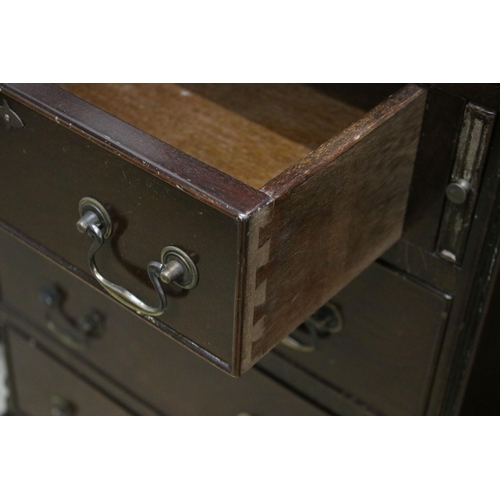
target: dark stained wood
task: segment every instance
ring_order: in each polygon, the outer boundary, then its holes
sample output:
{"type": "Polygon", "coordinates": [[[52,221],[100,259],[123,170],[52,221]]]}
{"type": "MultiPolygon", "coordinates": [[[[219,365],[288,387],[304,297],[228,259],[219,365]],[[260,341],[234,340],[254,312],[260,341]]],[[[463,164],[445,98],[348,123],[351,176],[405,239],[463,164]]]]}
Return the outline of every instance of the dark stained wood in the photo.
{"type": "Polygon", "coordinates": [[[437,88],[429,88],[419,147],[416,159],[414,172],[412,180],[404,229],[403,239],[421,249],[430,252],[434,252],[442,213],[446,197],[445,192],[450,179],[465,105],[464,99],[449,94],[437,88]]]}
{"type": "Polygon", "coordinates": [[[449,294],[454,294],[461,280],[460,269],[446,262],[435,253],[439,230],[442,223],[442,215],[446,200],[446,188],[450,181],[457,151],[457,147],[466,103],[464,99],[432,86],[428,94],[420,141],[413,176],[402,238],[381,257],[384,261],[400,269],[449,294]]]}
{"type": "MultiPolygon", "coordinates": [[[[239,379],[229,377],[169,339],[134,316],[124,313],[124,309],[110,299],[85,285],[70,274],[15,240],[3,237],[2,241],[3,259],[0,268],[0,276],[2,280],[2,304],[16,314],[39,326],[45,333],[34,334],[42,346],[51,345],[44,337],[48,337],[60,344],[60,338],[47,330],[45,308],[39,298],[39,291],[42,285],[48,282],[55,282],[66,292],[68,299],[65,308],[69,315],[79,317],[88,308],[95,308],[103,313],[105,324],[101,335],[83,348],[70,347],[73,355],[83,360],[95,370],[106,375],[138,396],[161,413],[173,415],[235,415],[239,413],[282,415],[320,415],[325,413],[253,370],[239,379]],[[6,269],[6,259],[11,262],[11,269],[6,269]]],[[[45,385],[40,388],[36,385],[38,371],[44,369],[30,359],[20,358],[13,352],[14,370],[23,363],[30,363],[31,370],[21,370],[23,379],[19,383],[26,384],[32,379],[33,390],[38,390],[42,399],[46,401],[45,385]]],[[[75,394],[66,396],[78,403],[78,398],[85,395],[85,389],[71,379],[75,394]]],[[[51,369],[63,382],[68,378],[57,369],[51,369]]],[[[25,396],[32,401],[34,396],[31,391],[25,396]]],[[[32,413],[21,400],[20,407],[32,413]]],[[[13,384],[18,388],[17,377],[13,384]]],[[[48,386],[53,387],[52,377],[48,386]]]]}
{"type": "Polygon", "coordinates": [[[347,104],[342,100],[318,91],[309,86],[300,84],[180,84],[185,88],[190,90],[261,125],[310,149],[315,149],[335,135],[341,132],[351,124],[361,118],[365,114],[365,110],[347,104]]]}
{"type": "Polygon", "coordinates": [[[65,92],[54,87],[10,85],[6,93],[17,97],[10,103],[26,124],[21,134],[2,134],[2,150],[9,160],[0,172],[0,185],[6,188],[0,203],[2,226],[31,240],[44,253],[59,256],[60,263],[88,276],[86,258],[89,240],[74,229],[79,198],[92,195],[110,207],[116,224],[111,242],[100,251],[99,264],[102,274],[151,302],[157,300],[144,270],[149,261],[158,259],[162,247],[173,243],[199,255],[200,283],[195,289],[182,294],[169,290],[169,309],[160,319],[144,319],[234,375],[246,370],[326,300],[384,252],[400,235],[425,100],[425,89],[410,85],[266,184],[260,192],[209,167],[65,92]],[[311,254],[311,241],[319,242],[311,254]]]}
{"type": "Polygon", "coordinates": [[[352,106],[368,111],[376,106],[386,99],[392,94],[400,90],[405,84],[391,83],[372,83],[368,84],[364,83],[313,83],[308,85],[318,90],[335,99],[345,102],[352,106]]]}
{"type": "MultiPolygon", "coordinates": [[[[48,331],[46,309],[39,296],[40,288],[48,283],[56,283],[67,296],[65,311],[68,315],[77,318],[90,309],[97,309],[103,314],[104,326],[99,336],[88,343],[86,347],[79,348],[71,344],[64,344],[66,350],[70,349],[73,356],[85,361],[94,370],[104,374],[139,397],[161,413],[181,415],[235,415],[243,411],[254,414],[295,415],[319,415],[323,412],[257,372],[252,371],[239,379],[229,377],[162,334],[103,294],[89,287],[69,273],[20,242],[0,231],[0,280],[2,284],[2,305],[13,313],[38,326],[44,333],[29,332],[51,351],[55,349],[46,337],[61,345],[61,336],[48,331]]],[[[66,361],[65,355],[58,352],[56,356],[66,361]]],[[[28,372],[25,377],[33,377],[33,372],[28,372]]]]}
{"type": "Polygon", "coordinates": [[[494,109],[500,109],[500,84],[482,83],[475,83],[471,84],[465,83],[449,83],[447,84],[434,84],[435,86],[455,95],[462,97],[467,100],[494,109]]]}
{"type": "MultiPolygon", "coordinates": [[[[267,182],[309,153],[311,149],[286,138],[180,86],[172,84],[59,84],[66,90],[176,148],[226,173],[255,188],[259,188],[267,182]]],[[[291,114],[299,120],[298,110],[291,109],[291,114]]],[[[273,96],[281,96],[280,89],[274,89],[273,96]]],[[[308,103],[302,96],[302,107],[308,107],[308,103]]],[[[359,111],[352,121],[364,113],[359,111]]],[[[337,116],[333,114],[330,121],[336,121],[337,116]]],[[[312,130],[312,135],[318,131],[312,130]]]]}
{"type": "Polygon", "coordinates": [[[462,400],[474,358],[475,348],[480,337],[484,315],[487,311],[489,298],[497,271],[500,246],[500,218],[499,195],[500,179],[497,168],[500,164],[500,128],[497,124],[494,131],[481,185],[481,191],[476,205],[475,214],[462,264],[459,271],[457,283],[454,292],[454,303],[450,316],[449,325],[445,334],[439,363],[431,396],[429,410],[429,414],[458,414],[462,400]]]}
{"type": "Polygon", "coordinates": [[[244,370],[265,354],[296,327],[379,256],[400,237],[427,92],[416,86],[408,86],[340,135],[323,145],[299,163],[266,185],[263,190],[276,200],[274,205],[257,213],[251,222],[248,247],[249,251],[246,315],[242,363],[244,370]]]}
{"type": "Polygon", "coordinates": [[[430,390],[452,299],[399,273],[377,264],[373,264],[330,300],[342,312],[342,331],[318,338],[316,351],[308,353],[299,352],[285,346],[278,346],[275,351],[338,390],[358,399],[360,404],[373,409],[377,413],[393,415],[425,415],[430,390]]]}
{"type": "Polygon", "coordinates": [[[238,259],[240,232],[244,232],[245,215],[232,216],[170,184],[38,113],[9,98],[14,110],[23,117],[25,128],[15,130],[18,134],[0,133],[1,150],[7,159],[0,170],[0,185],[3,193],[0,199],[0,222],[36,242],[41,250],[57,255],[63,264],[73,271],[84,273],[93,285],[100,288],[90,271],[86,260],[92,239],[77,232],[75,225],[79,217],[78,203],[85,196],[93,196],[108,207],[114,224],[113,234],[96,256],[97,265],[104,276],[127,289],[149,304],[156,304],[158,300],[146,272],[148,262],[160,259],[161,250],[168,245],[177,245],[197,255],[200,279],[196,288],[186,293],[172,287],[166,288],[169,303],[167,310],[160,318],[142,318],[192,349],[204,352],[208,359],[228,371],[232,371],[233,337],[238,328],[235,315],[239,306],[235,292],[239,269],[238,259]]]}
{"type": "MultiPolygon", "coordinates": [[[[0,325],[3,331],[9,330],[14,331],[26,338],[29,338],[31,343],[36,344],[63,365],[68,367],[81,378],[86,380],[92,387],[98,387],[100,392],[111,395],[121,405],[135,415],[159,415],[160,412],[140,399],[140,395],[133,395],[127,387],[119,385],[111,379],[81,358],[74,349],[69,349],[56,338],[45,334],[40,328],[2,304],[0,308],[0,325]]],[[[13,381],[9,390],[15,393],[15,385],[13,381]]],[[[7,357],[8,365],[11,358],[7,357]]],[[[11,373],[13,368],[8,368],[11,373]]]]}
{"type": "MultiPolygon", "coordinates": [[[[343,414],[416,413],[423,407],[428,377],[433,379],[427,412],[431,414],[457,414],[472,366],[472,377],[463,412],[468,414],[497,413],[499,397],[495,389],[498,376],[497,292],[491,297],[494,282],[498,283],[500,244],[499,199],[500,127],[493,137],[462,265],[456,266],[433,253],[447,185],[466,99],[498,110],[498,86],[461,84],[430,85],[403,236],[381,259],[419,279],[400,277],[403,284],[377,278],[365,285],[361,276],[337,294],[337,299],[351,295],[345,328],[353,335],[330,339],[315,361],[298,359],[280,347],[256,365],[284,385],[331,412],[343,414]],[[421,281],[453,296],[453,303],[440,347],[437,313],[440,303],[446,316],[449,298],[415,284],[421,281]],[[483,338],[475,354],[487,312],[483,338]],[[409,295],[426,297],[402,300],[409,295]]],[[[153,403],[137,403],[137,395],[162,406],[156,413],[217,412],[232,414],[242,411],[279,414],[289,402],[290,391],[268,390],[253,378],[254,369],[237,381],[226,376],[163,336],[161,332],[97,292],[85,268],[85,251],[73,261],[58,254],[72,245],[73,229],[61,235],[61,225],[74,225],[75,210],[57,205],[76,186],[63,182],[54,196],[53,183],[67,162],[76,162],[74,183],[89,186],[82,160],[86,153],[70,143],[71,149],[55,163],[42,158],[58,148],[62,137],[48,134],[31,149],[30,139],[19,148],[14,144],[18,131],[32,139],[35,127],[29,118],[22,129],[1,132],[2,165],[0,176],[10,172],[14,184],[3,185],[1,203],[16,204],[19,219],[34,237],[30,238],[16,225],[0,224],[36,249],[36,253],[11,250],[1,237],[0,260],[1,307],[0,322],[3,328],[15,325],[66,366],[135,413],[144,414],[153,403]],[[39,282],[57,278],[68,292],[67,313],[79,316],[95,303],[105,311],[110,331],[86,350],[73,350],[43,330],[45,319],[36,295],[39,282]],[[9,163],[13,150],[30,157],[13,168],[9,163]],[[226,385],[248,380],[252,379],[240,393],[226,385]],[[16,279],[19,262],[23,262],[23,279],[16,279]],[[52,249],[36,240],[42,238],[45,245],[54,236],[52,249]],[[57,266],[40,256],[40,252],[50,257],[57,266]]],[[[308,306],[309,295],[321,294],[321,266],[333,274],[331,255],[322,250],[323,243],[333,249],[345,244],[351,256],[358,230],[351,220],[352,232],[344,229],[321,202],[329,189],[338,196],[352,197],[346,177],[319,177],[326,164],[317,171],[292,167],[291,177],[282,173],[283,191],[276,179],[277,194],[266,194],[212,168],[59,89],[49,86],[13,85],[4,92],[14,111],[20,113],[24,103],[94,145],[132,164],[124,170],[129,181],[142,187],[138,191],[149,213],[160,219],[162,231],[174,221],[164,207],[159,216],[148,200],[158,186],[177,186],[193,200],[225,216],[233,225],[215,250],[224,249],[230,233],[237,238],[235,272],[231,291],[242,306],[234,308],[234,328],[225,370],[239,373],[238,358],[241,349],[248,354],[240,332],[265,332],[270,319],[281,328],[278,316],[308,306]],[[152,174],[155,189],[147,189],[134,170],[152,174]],[[278,289],[290,306],[274,313],[271,306],[278,303],[278,289]],[[340,237],[331,236],[326,222],[334,219],[340,237]],[[306,193],[316,198],[318,207],[302,203],[306,193]],[[290,249],[299,242],[299,256],[293,261],[290,249]],[[281,263],[286,271],[280,283],[278,273],[281,263]],[[304,189],[318,177],[317,189],[304,189]],[[308,214],[294,208],[303,205],[308,214]],[[293,239],[297,228],[302,238],[293,239]]],[[[142,297],[154,299],[144,277],[144,263],[150,257],[145,248],[164,239],[155,232],[158,226],[141,217],[137,200],[130,204],[136,213],[118,213],[118,241],[101,264],[142,297]]],[[[290,112],[290,120],[274,118],[264,105],[259,109],[211,86],[214,95],[206,97],[289,139],[295,134],[306,138],[314,127],[314,113],[306,117],[313,125],[303,126],[291,110],[303,106],[299,99],[283,109],[283,116],[290,112]]],[[[368,110],[377,100],[374,87],[330,86],[313,87],[345,103],[368,110]]],[[[117,159],[114,169],[94,169],[122,193],[122,200],[134,198],[113,172],[122,173],[117,159]]],[[[187,228],[183,238],[192,226],[183,217],[175,231],[187,228]]],[[[175,337],[177,331],[157,321],[156,326],[175,337]]],[[[340,157],[357,145],[352,134],[353,143],[341,146],[340,157]]],[[[218,263],[218,271],[227,271],[228,261],[224,256],[218,263]]],[[[354,197],[353,203],[365,210],[368,203],[354,197]]],[[[205,229],[220,236],[212,220],[205,229]]],[[[194,214],[197,206],[186,201],[185,207],[194,214]]],[[[214,295],[225,288],[214,281],[214,295]]],[[[96,162],[109,159],[97,152],[96,162]]],[[[254,354],[265,352],[257,342],[254,354]]],[[[344,268],[338,266],[338,275],[343,279],[344,268]]],[[[178,201],[177,188],[169,192],[178,201]]],[[[333,200],[333,209],[345,206],[333,200]]],[[[290,411],[300,412],[292,401],[290,411]]],[[[184,211],[174,204],[176,215],[184,211]]],[[[189,338],[177,336],[189,345],[189,338]]]]}
{"type": "MultiPolygon", "coordinates": [[[[95,372],[101,372],[101,359],[104,374],[118,376],[118,381],[125,384],[128,390],[132,389],[141,391],[131,397],[138,396],[157,409],[156,414],[186,416],[235,416],[240,414],[286,416],[326,416],[328,412],[302,398],[262,373],[255,369],[236,379],[229,377],[196,357],[172,341],[157,343],[159,350],[151,343],[151,338],[141,339],[144,329],[140,327],[129,332],[137,338],[136,343],[142,347],[127,358],[119,351],[117,359],[114,351],[92,351],[86,354],[85,363],[95,379],[95,372]]],[[[77,407],[90,410],[99,415],[120,412],[107,406],[99,386],[89,386],[61,366],[54,367],[52,358],[47,364],[43,360],[41,366],[44,371],[51,371],[47,377],[42,373],[44,385],[39,386],[38,364],[24,357],[17,362],[23,364],[19,371],[24,373],[19,390],[16,376],[11,381],[12,390],[16,393],[23,391],[25,406],[15,405],[16,413],[46,414],[47,388],[65,389],[64,395],[75,402],[77,407]],[[25,370],[24,363],[30,362],[29,369],[25,370]],[[29,383],[29,394],[25,389],[29,383]]],[[[45,351],[51,339],[37,330],[31,330],[34,336],[29,341],[45,351]]],[[[66,354],[66,359],[72,366],[81,366],[81,361],[66,354]]],[[[117,342],[123,331],[112,332],[117,342]]],[[[155,414],[150,412],[140,412],[141,415],[155,414]]],[[[114,383],[114,393],[119,393],[114,383]]],[[[9,333],[15,329],[8,326],[9,333]]],[[[12,356],[9,349],[9,362],[12,356]]],[[[9,338],[17,334],[10,333],[9,338]]]]}
{"type": "Polygon", "coordinates": [[[231,216],[239,217],[249,212],[259,204],[267,201],[267,197],[262,193],[226,174],[201,162],[163,142],[78,98],[56,85],[42,84],[0,84],[0,93],[10,96],[52,120],[128,161],[166,182],[231,216]]]}
{"type": "Polygon", "coordinates": [[[470,189],[465,202],[458,205],[447,200],[445,204],[436,250],[441,257],[459,265],[462,261],[477,200],[479,193],[484,164],[487,156],[496,115],[495,113],[480,106],[469,103],[466,107],[463,124],[457,149],[457,153],[450,182],[455,182],[463,180],[469,183],[470,189]]]}
{"type": "Polygon", "coordinates": [[[449,263],[432,252],[424,250],[415,244],[404,239],[401,239],[380,257],[380,260],[409,274],[409,275],[417,277],[427,284],[448,294],[452,295],[456,292],[457,286],[461,278],[460,268],[449,263]]]}
{"type": "MultiPolygon", "coordinates": [[[[464,280],[463,286],[464,290],[460,290],[460,300],[458,313],[452,328],[449,341],[452,345],[453,350],[447,365],[443,363],[444,369],[448,369],[446,380],[440,380],[440,390],[446,382],[445,394],[439,405],[441,415],[456,415],[460,410],[474,362],[476,366],[475,378],[478,373],[483,375],[483,379],[490,377],[495,373],[496,367],[491,365],[491,357],[484,356],[484,348],[492,349],[492,354],[497,355],[494,365],[498,363],[499,351],[495,351],[496,343],[491,341],[491,321],[497,318],[495,310],[498,306],[495,283],[498,279],[500,264],[498,257],[500,250],[500,218],[497,205],[497,210],[493,214],[489,234],[480,251],[475,254],[476,265],[473,269],[473,276],[469,269],[468,281],[464,280]],[[482,335],[486,337],[485,344],[481,345],[480,356],[475,360],[475,354],[482,335]],[[487,377],[484,377],[485,370],[491,370],[487,377]]],[[[482,397],[489,397],[490,388],[483,386],[481,390],[482,397]]],[[[491,391],[492,400],[490,405],[495,406],[495,391],[491,391]]],[[[488,405],[487,403],[476,408],[479,414],[488,405]]],[[[498,335],[498,322],[494,327],[495,335],[498,335]]],[[[489,378],[489,384],[494,379],[489,378]]],[[[477,384],[477,378],[473,383],[477,384]]]]}
{"type": "Polygon", "coordinates": [[[307,372],[299,365],[290,362],[285,358],[279,355],[278,350],[273,350],[261,359],[255,367],[291,388],[299,394],[335,415],[358,416],[368,416],[376,414],[374,410],[368,407],[355,396],[344,391],[340,391],[319,380],[312,374],[307,372]]]}
{"type": "Polygon", "coordinates": [[[35,416],[52,416],[52,407],[54,398],[62,398],[68,402],[70,414],[77,416],[119,416],[132,415],[129,411],[89,384],[37,347],[35,343],[15,332],[12,328],[8,328],[7,343],[10,369],[11,384],[14,390],[15,399],[14,406],[18,413],[35,416]]]}
{"type": "Polygon", "coordinates": [[[473,364],[470,380],[464,397],[464,401],[460,412],[464,415],[485,415],[496,416],[500,415],[500,386],[498,382],[500,378],[500,365],[499,361],[500,345],[500,337],[498,333],[500,322],[500,281],[498,277],[498,261],[497,264],[495,283],[490,297],[485,319],[473,364]]]}

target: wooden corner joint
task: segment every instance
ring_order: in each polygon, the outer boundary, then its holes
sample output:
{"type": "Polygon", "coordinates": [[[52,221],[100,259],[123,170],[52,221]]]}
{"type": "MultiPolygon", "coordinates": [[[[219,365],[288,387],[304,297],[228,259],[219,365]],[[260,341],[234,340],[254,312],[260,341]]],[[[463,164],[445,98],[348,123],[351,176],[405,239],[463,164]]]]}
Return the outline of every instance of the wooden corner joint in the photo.
{"type": "Polygon", "coordinates": [[[270,258],[271,237],[265,234],[265,229],[272,219],[273,204],[271,203],[262,208],[251,217],[247,237],[247,268],[245,288],[244,320],[242,346],[241,367],[241,372],[246,371],[252,364],[252,345],[260,339],[264,333],[265,315],[259,313],[259,308],[264,305],[266,301],[267,279],[263,271],[270,258]]]}

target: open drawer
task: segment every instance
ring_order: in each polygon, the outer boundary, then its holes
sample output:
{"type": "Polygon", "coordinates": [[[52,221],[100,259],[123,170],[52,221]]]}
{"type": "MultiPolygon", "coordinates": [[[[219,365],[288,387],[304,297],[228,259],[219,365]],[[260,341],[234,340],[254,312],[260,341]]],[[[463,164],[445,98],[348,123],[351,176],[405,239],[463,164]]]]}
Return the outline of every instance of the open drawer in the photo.
{"type": "Polygon", "coordinates": [[[234,376],[247,370],[400,237],[425,104],[426,90],[414,85],[405,86],[371,110],[360,109],[334,93],[303,85],[170,85],[66,84],[62,85],[2,84],[0,100],[5,128],[0,134],[0,149],[2,153],[0,223],[94,286],[100,287],[155,326],[234,376]]]}

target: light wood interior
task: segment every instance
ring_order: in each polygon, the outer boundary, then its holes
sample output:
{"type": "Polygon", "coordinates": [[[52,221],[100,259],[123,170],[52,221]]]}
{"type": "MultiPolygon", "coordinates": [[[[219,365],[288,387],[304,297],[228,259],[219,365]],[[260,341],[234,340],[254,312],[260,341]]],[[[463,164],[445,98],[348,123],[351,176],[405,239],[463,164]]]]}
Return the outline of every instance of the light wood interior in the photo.
{"type": "Polygon", "coordinates": [[[260,188],[321,144],[361,117],[365,111],[345,103],[307,85],[293,84],[60,84],[61,87],[130,124],[212,166],[256,188],[260,188]]]}

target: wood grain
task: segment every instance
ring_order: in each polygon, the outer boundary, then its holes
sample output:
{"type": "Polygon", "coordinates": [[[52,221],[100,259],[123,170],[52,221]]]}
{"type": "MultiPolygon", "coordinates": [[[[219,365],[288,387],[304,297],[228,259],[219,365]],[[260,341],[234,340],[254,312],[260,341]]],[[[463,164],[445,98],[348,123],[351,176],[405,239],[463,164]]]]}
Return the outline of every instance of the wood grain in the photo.
{"type": "MultiPolygon", "coordinates": [[[[152,295],[139,270],[175,234],[175,241],[200,253],[200,283],[185,302],[170,300],[168,325],[161,323],[161,328],[191,347],[192,343],[217,365],[236,374],[243,372],[399,238],[420,128],[426,91],[410,85],[353,125],[268,182],[260,191],[204,164],[56,87],[10,85],[11,92],[39,113],[49,117],[52,123],[24,108],[23,114],[31,124],[24,133],[4,138],[3,150],[12,158],[2,175],[6,189],[2,206],[2,219],[79,269],[86,269],[85,254],[74,242],[74,218],[68,207],[76,207],[83,190],[102,200],[112,200],[118,215],[128,226],[118,242],[103,251],[103,271],[117,281],[147,297],[152,295]],[[19,192],[28,197],[32,206],[47,207],[33,219],[30,211],[18,210],[19,192]],[[48,192],[59,194],[50,205],[45,203],[46,192],[39,189],[41,172],[48,192]],[[57,224],[51,232],[41,230],[60,218],[66,212],[69,223],[57,224]],[[158,224],[158,214],[178,214],[166,224],[158,224]],[[197,320],[207,320],[218,332],[212,336],[197,320]],[[168,182],[157,186],[153,178],[141,177],[147,171],[168,182]],[[217,212],[194,208],[201,201],[217,208],[217,212]],[[234,318],[233,328],[221,328],[234,318]],[[65,98],[54,108],[58,95],[65,98]],[[71,151],[71,162],[67,162],[66,151],[71,151]],[[99,182],[106,176],[114,182],[99,182]],[[72,174],[68,185],[66,175],[72,174]]],[[[280,136],[239,116],[242,121],[276,136],[280,136]]],[[[211,102],[223,116],[236,115],[211,102]]]]}
{"type": "Polygon", "coordinates": [[[0,92],[7,97],[14,99],[9,104],[19,108],[17,102],[35,111],[61,126],[121,158],[168,184],[198,199],[204,203],[231,217],[240,219],[253,210],[261,203],[268,202],[268,197],[254,188],[223,172],[204,163],[77,97],[56,85],[50,84],[11,84],[0,84],[0,92]]]}
{"type": "MultiPolygon", "coordinates": [[[[253,313],[253,325],[261,321],[262,331],[258,338],[253,339],[250,357],[242,360],[243,371],[266,353],[310,315],[393,244],[401,235],[409,188],[421,126],[427,91],[411,84],[393,96],[343,133],[320,147],[293,167],[266,185],[262,190],[275,199],[272,219],[260,232],[261,247],[269,240],[269,261],[263,269],[248,269],[248,273],[257,273],[256,286],[266,281],[266,294],[263,305],[256,307],[253,313]]],[[[255,332],[245,331],[246,343],[255,332]]]]}
{"type": "MultiPolygon", "coordinates": [[[[182,86],[199,94],[204,97],[295,142],[304,145],[310,149],[315,149],[335,135],[341,132],[364,115],[366,111],[334,98],[307,85],[299,84],[181,84],[182,86]]],[[[358,93],[367,92],[366,84],[362,90],[358,88],[358,93]]]]}
{"type": "Polygon", "coordinates": [[[176,148],[254,187],[258,188],[309,153],[310,148],[294,142],[229,110],[177,85],[171,84],[61,84],[62,88],[176,148]]]}

